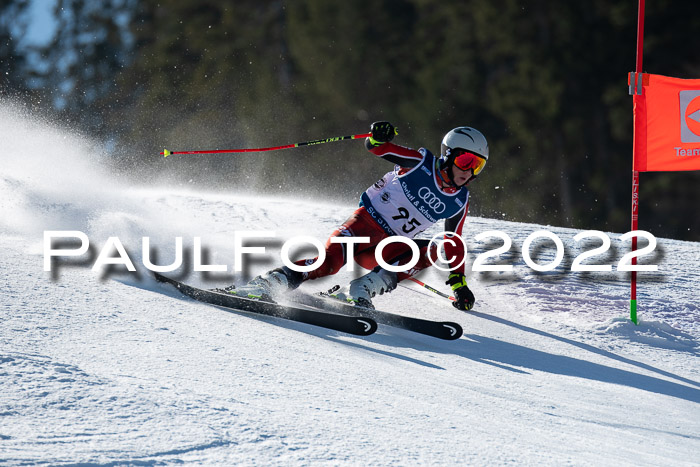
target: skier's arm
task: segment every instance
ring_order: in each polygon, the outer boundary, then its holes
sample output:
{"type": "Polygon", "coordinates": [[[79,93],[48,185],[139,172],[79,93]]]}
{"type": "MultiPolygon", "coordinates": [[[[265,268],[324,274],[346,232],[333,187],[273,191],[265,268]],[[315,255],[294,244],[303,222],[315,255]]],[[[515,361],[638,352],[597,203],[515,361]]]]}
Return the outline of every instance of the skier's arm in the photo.
{"type": "Polygon", "coordinates": [[[395,128],[390,122],[376,122],[371,125],[371,136],[365,139],[365,145],[368,150],[377,156],[401,167],[406,167],[411,168],[417,166],[423,159],[423,154],[418,151],[391,143],[390,142],[397,133],[395,128]]]}
{"type": "Polygon", "coordinates": [[[467,284],[465,276],[466,266],[464,245],[459,237],[462,236],[463,227],[468,213],[468,202],[464,209],[451,218],[445,220],[445,231],[455,233],[445,233],[445,240],[450,240],[445,242],[445,253],[447,258],[451,259],[450,265],[452,269],[446,284],[450,285],[453,291],[455,298],[453,305],[460,310],[469,310],[474,306],[475,298],[467,284]],[[457,268],[456,266],[463,262],[465,263],[457,268]]]}
{"type": "Polygon", "coordinates": [[[419,151],[394,144],[389,142],[373,147],[367,137],[366,146],[368,150],[377,156],[401,167],[411,168],[416,166],[422,161],[424,156],[419,151]]]}
{"type": "Polygon", "coordinates": [[[466,263],[465,258],[465,253],[464,245],[458,236],[462,237],[463,228],[467,217],[469,204],[468,206],[468,201],[466,206],[454,216],[445,220],[444,227],[446,233],[444,237],[445,241],[445,252],[446,258],[453,259],[450,262],[450,268],[452,268],[452,272],[456,272],[464,274],[466,267],[465,263],[457,269],[453,269],[462,262],[466,263]]]}

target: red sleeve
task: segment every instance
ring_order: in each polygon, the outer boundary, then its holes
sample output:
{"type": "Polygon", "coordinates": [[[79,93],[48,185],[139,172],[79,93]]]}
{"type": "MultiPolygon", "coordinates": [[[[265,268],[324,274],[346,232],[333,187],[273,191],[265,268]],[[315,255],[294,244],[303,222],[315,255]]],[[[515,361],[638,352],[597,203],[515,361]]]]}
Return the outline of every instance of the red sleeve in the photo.
{"type": "Polygon", "coordinates": [[[419,151],[388,142],[372,148],[371,145],[367,143],[367,147],[369,151],[379,157],[402,167],[415,167],[423,160],[424,154],[419,151]]]}

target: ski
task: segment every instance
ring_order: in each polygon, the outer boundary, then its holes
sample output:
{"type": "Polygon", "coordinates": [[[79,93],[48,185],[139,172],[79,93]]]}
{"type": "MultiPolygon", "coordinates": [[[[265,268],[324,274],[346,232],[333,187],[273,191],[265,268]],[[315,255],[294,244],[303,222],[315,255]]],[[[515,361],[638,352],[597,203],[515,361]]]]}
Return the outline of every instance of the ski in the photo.
{"type": "Polygon", "coordinates": [[[458,323],[446,321],[435,321],[418,318],[408,317],[387,312],[358,306],[338,300],[325,293],[311,295],[300,293],[296,293],[289,298],[300,304],[328,310],[353,316],[366,317],[373,319],[378,323],[446,340],[457,340],[463,335],[463,329],[458,323]]]}
{"type": "Polygon", "coordinates": [[[365,336],[373,334],[377,329],[377,324],[375,320],[366,316],[349,316],[345,314],[338,314],[323,310],[313,310],[279,304],[271,302],[241,297],[209,290],[200,289],[183,283],[154,272],[155,279],[159,282],[172,285],[182,294],[200,302],[221,307],[233,311],[240,311],[275,317],[317,326],[359,336],[365,336]]]}

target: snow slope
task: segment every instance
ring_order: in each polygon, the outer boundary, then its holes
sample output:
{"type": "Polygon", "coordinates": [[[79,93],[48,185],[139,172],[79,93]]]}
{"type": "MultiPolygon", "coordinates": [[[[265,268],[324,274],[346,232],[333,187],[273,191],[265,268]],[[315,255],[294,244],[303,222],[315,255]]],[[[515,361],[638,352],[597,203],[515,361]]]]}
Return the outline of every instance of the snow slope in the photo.
{"type": "MultiPolygon", "coordinates": [[[[627,322],[629,279],[624,273],[573,273],[566,270],[580,250],[574,230],[475,218],[470,219],[468,244],[473,254],[491,248],[472,240],[475,234],[490,230],[504,230],[513,240],[514,248],[500,259],[515,266],[514,273],[474,273],[468,278],[477,298],[476,312],[459,313],[448,302],[411,284],[375,300],[377,307],[421,317],[459,321],[466,333],[459,341],[446,342],[387,327],[364,339],[297,323],[224,311],[185,299],[167,287],[119,270],[106,276],[89,268],[110,235],[119,237],[137,267],[141,264],[141,237],[148,236],[161,264],[173,262],[176,236],[182,236],[190,258],[194,236],[201,237],[210,263],[233,265],[233,231],[275,230],[279,238],[255,244],[267,246],[267,254],[249,261],[248,276],[278,265],[281,241],[301,234],[324,238],[354,210],[354,206],[327,205],[315,199],[269,199],[253,194],[216,194],[160,188],[138,189],[117,184],[94,160],[100,147],[4,106],[0,108],[0,135],[3,142],[0,186],[0,464],[46,464],[141,465],[187,463],[214,465],[395,464],[698,465],[700,450],[700,311],[695,291],[700,287],[700,245],[660,238],[656,253],[645,259],[660,265],[658,273],[640,273],[640,326],[627,322]],[[43,272],[42,234],[46,230],[79,230],[89,235],[92,253],[48,272],[43,272]],[[549,273],[536,273],[524,264],[520,248],[528,234],[544,228],[555,232],[568,248],[562,266],[549,273]]],[[[242,275],[191,273],[191,261],[184,268],[188,282],[209,287],[245,280],[242,275]]],[[[349,280],[353,274],[343,270],[335,277],[304,284],[304,290],[315,291],[349,280]]],[[[442,272],[430,270],[419,278],[447,293],[442,272]]],[[[615,248],[601,263],[615,264],[628,247],[611,234],[615,248]]],[[[538,262],[545,263],[555,255],[550,243],[539,246],[538,262]]]]}

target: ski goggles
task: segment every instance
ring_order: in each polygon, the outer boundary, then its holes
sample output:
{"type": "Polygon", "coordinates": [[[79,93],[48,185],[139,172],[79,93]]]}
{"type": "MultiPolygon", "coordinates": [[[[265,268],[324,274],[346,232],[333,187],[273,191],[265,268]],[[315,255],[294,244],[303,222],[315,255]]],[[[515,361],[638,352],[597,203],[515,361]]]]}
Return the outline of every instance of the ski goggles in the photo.
{"type": "Polygon", "coordinates": [[[473,153],[465,151],[463,151],[457,155],[454,160],[454,165],[461,170],[465,171],[469,170],[473,170],[473,175],[478,175],[484,167],[486,163],[486,159],[483,157],[473,153]]]}

